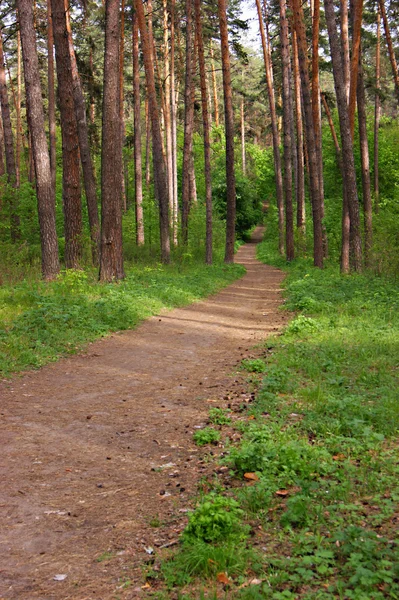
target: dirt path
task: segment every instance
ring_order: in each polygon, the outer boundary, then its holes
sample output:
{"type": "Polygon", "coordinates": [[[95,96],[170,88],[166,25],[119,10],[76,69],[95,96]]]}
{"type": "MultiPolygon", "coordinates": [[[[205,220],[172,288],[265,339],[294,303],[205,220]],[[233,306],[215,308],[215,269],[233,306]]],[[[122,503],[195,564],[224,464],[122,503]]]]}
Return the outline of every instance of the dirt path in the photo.
{"type": "MultiPolygon", "coordinates": [[[[184,524],[188,498],[194,493],[198,479],[206,469],[192,441],[193,428],[204,423],[212,399],[217,401],[228,395],[239,398],[246,393],[240,379],[232,373],[239,360],[250,353],[250,347],[280,327],[284,318],[276,309],[281,302],[279,289],[283,274],[255,260],[255,243],[250,243],[240,248],[237,258],[248,269],[245,276],[208,300],[149,319],[135,330],[114,335],[90,345],[85,354],[68,358],[0,385],[1,410],[0,557],[0,598],[27,600],[39,598],[43,600],[137,598],[141,595],[140,565],[147,556],[145,548],[173,544],[184,524]],[[127,579],[132,584],[126,588],[122,586],[127,579]]],[[[261,228],[255,232],[253,242],[260,241],[261,228]]]]}

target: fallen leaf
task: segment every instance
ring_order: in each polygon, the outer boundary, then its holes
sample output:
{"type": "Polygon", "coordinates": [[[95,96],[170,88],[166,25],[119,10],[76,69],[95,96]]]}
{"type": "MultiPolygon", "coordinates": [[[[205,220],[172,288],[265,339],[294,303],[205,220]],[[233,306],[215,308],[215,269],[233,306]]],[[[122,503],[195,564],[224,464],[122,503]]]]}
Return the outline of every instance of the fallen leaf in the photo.
{"type": "Polygon", "coordinates": [[[345,459],[345,455],[341,453],[338,454],[333,456],[332,458],[337,461],[341,461],[345,459]]]}
{"type": "Polygon", "coordinates": [[[152,588],[151,587],[151,585],[147,582],[145,585],[141,586],[142,591],[143,590],[152,588]]]}
{"type": "Polygon", "coordinates": [[[67,578],[67,574],[56,574],[53,578],[53,580],[58,581],[62,581],[66,579],[67,578]]]}
{"type": "Polygon", "coordinates": [[[275,492],[276,495],[281,497],[285,497],[289,495],[289,491],[287,490],[279,490],[275,492]]]}
{"type": "Polygon", "coordinates": [[[230,580],[225,572],[222,572],[217,574],[217,581],[224,584],[225,585],[229,585],[231,584],[231,580],[230,580]]]}
{"type": "Polygon", "coordinates": [[[258,475],[256,475],[256,473],[253,473],[249,472],[244,474],[244,478],[247,480],[254,481],[258,481],[259,479],[258,475]]]}

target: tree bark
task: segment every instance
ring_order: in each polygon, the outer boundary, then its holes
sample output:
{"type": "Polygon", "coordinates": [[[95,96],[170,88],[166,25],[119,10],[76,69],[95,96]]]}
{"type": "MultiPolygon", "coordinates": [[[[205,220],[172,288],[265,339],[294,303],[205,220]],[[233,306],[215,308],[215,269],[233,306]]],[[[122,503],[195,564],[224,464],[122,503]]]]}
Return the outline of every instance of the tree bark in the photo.
{"type": "Polygon", "coordinates": [[[300,233],[302,243],[306,234],[305,192],[304,161],[303,138],[302,108],[301,95],[301,88],[299,66],[297,40],[294,28],[292,32],[293,42],[294,87],[295,91],[295,106],[297,141],[297,182],[296,191],[297,213],[297,227],[300,233]]]}
{"type": "Polygon", "coordinates": [[[211,165],[210,142],[210,127],[208,109],[208,99],[206,73],[203,36],[201,17],[201,0],[195,0],[194,4],[195,12],[196,31],[198,47],[198,54],[200,77],[203,128],[204,150],[205,191],[206,197],[206,247],[205,260],[206,264],[212,264],[212,253],[213,249],[212,238],[212,188],[211,165]]]}
{"type": "Polygon", "coordinates": [[[169,208],[170,229],[173,242],[176,238],[174,230],[174,185],[173,162],[172,128],[171,117],[171,110],[170,59],[169,36],[169,25],[168,0],[163,0],[163,75],[165,90],[164,120],[166,144],[166,163],[168,186],[169,208]]]}
{"type": "Polygon", "coordinates": [[[228,37],[227,14],[226,0],[218,0],[218,10],[221,45],[222,66],[225,120],[226,162],[227,205],[226,206],[226,235],[225,262],[230,263],[234,262],[235,229],[236,205],[235,173],[234,156],[234,121],[232,99],[230,60],[228,37]]]}
{"type": "Polygon", "coordinates": [[[380,9],[378,6],[377,17],[377,35],[376,46],[375,69],[375,99],[374,122],[374,187],[375,211],[378,212],[379,208],[379,128],[381,111],[380,88],[381,90],[380,77],[381,70],[380,63],[380,49],[381,27],[381,20],[380,9]]]}
{"type": "Polygon", "coordinates": [[[361,30],[363,11],[363,0],[353,0],[353,8],[354,12],[353,21],[352,48],[350,76],[349,108],[349,115],[350,129],[353,143],[356,105],[357,85],[360,53],[361,35],[361,30]]]}
{"type": "Polygon", "coordinates": [[[125,45],[125,0],[121,0],[120,15],[120,33],[119,66],[119,110],[121,129],[121,157],[120,161],[121,167],[122,203],[123,211],[127,212],[127,204],[125,184],[125,173],[123,152],[123,148],[125,140],[125,129],[124,106],[124,67],[125,45]]]}
{"type": "Polygon", "coordinates": [[[96,182],[90,149],[88,129],[86,117],[86,106],[77,65],[69,17],[68,0],[65,0],[66,32],[67,30],[70,59],[73,87],[73,96],[77,127],[80,155],[86,199],[91,240],[92,260],[94,265],[98,266],[99,262],[100,240],[100,228],[97,201],[96,182]]]}
{"type": "Polygon", "coordinates": [[[43,108],[39,66],[36,43],[36,37],[33,20],[32,0],[18,0],[17,2],[20,25],[24,70],[25,87],[27,106],[27,114],[32,138],[36,177],[36,187],[42,258],[42,275],[45,280],[53,280],[59,272],[58,245],[56,229],[55,204],[55,198],[45,128],[44,112],[43,108]]]}
{"type": "Polygon", "coordinates": [[[211,71],[212,73],[213,97],[214,111],[215,124],[217,128],[219,125],[219,103],[217,90],[217,86],[216,73],[214,63],[214,52],[212,44],[212,38],[210,41],[211,71]]]}
{"type": "Polygon", "coordinates": [[[133,85],[134,107],[134,160],[135,182],[135,204],[136,226],[136,242],[139,247],[145,243],[144,231],[143,206],[142,171],[141,127],[141,113],[140,90],[139,52],[139,31],[137,17],[133,8],[132,19],[132,48],[133,70],[133,85]]]}
{"type": "Polygon", "coordinates": [[[361,271],[362,265],[362,250],[360,230],[359,205],[358,200],[352,140],[345,84],[343,76],[343,67],[339,41],[336,28],[334,8],[333,0],[324,0],[325,12],[330,44],[335,88],[336,92],[340,127],[344,182],[345,190],[344,195],[344,199],[347,203],[350,221],[350,241],[351,259],[354,271],[361,271]]]}
{"type": "Polygon", "coordinates": [[[47,22],[48,26],[47,35],[47,43],[48,63],[47,67],[48,77],[48,111],[49,133],[50,162],[52,186],[54,194],[56,189],[56,128],[55,105],[55,92],[54,69],[54,43],[53,28],[51,8],[51,0],[47,0],[47,22]]]}
{"type": "Polygon", "coordinates": [[[292,109],[292,97],[290,89],[291,83],[291,76],[290,55],[288,25],[288,20],[286,14],[286,0],[280,0],[280,36],[282,63],[282,72],[283,80],[282,84],[283,102],[283,124],[284,156],[284,188],[285,202],[286,230],[286,257],[288,261],[294,260],[294,237],[293,214],[292,187],[292,142],[291,135],[292,127],[291,120],[293,112],[292,109]]]}
{"type": "Polygon", "coordinates": [[[187,244],[188,238],[188,220],[191,196],[190,195],[190,171],[191,163],[194,117],[193,78],[193,39],[192,0],[186,0],[185,6],[186,18],[186,64],[184,105],[185,109],[184,114],[184,136],[183,159],[182,188],[182,238],[183,244],[187,244]]]}
{"type": "MultiPolygon", "coordinates": [[[[4,157],[4,137],[2,120],[0,117],[0,177],[2,177],[6,172],[4,157]]],[[[1,206],[1,201],[0,203],[0,208],[1,206]]],[[[1,115],[1,111],[0,109],[0,113],[1,115]]]]}
{"type": "Polygon", "coordinates": [[[343,66],[343,71],[345,90],[346,88],[347,101],[349,104],[350,78],[350,52],[349,37],[348,14],[348,0],[340,0],[340,17],[341,39],[342,58],[343,66]]]}
{"type": "Polygon", "coordinates": [[[119,104],[119,61],[120,39],[120,0],[106,0],[105,9],[105,41],[104,64],[103,111],[102,136],[101,173],[102,207],[100,269],[99,277],[102,282],[124,279],[122,237],[122,184],[121,177],[122,169],[120,163],[122,155],[121,147],[122,143],[119,104]]]}
{"type": "MultiPolygon", "coordinates": [[[[7,179],[10,186],[15,190],[17,186],[17,178],[15,157],[14,150],[14,138],[12,128],[8,95],[6,80],[6,73],[2,37],[2,32],[0,27],[0,98],[1,110],[5,148],[5,152],[7,179]]],[[[20,221],[17,209],[17,194],[14,190],[10,195],[10,231],[12,243],[20,240],[20,221]]]]}
{"type": "Polygon", "coordinates": [[[145,20],[144,10],[141,0],[134,0],[134,4],[139,24],[146,76],[149,107],[149,113],[151,122],[153,149],[154,178],[155,194],[159,207],[160,219],[161,257],[162,263],[170,263],[170,256],[169,220],[168,213],[168,190],[164,159],[162,148],[162,140],[158,107],[155,85],[154,66],[152,52],[152,48],[145,20]]]}
{"type": "Polygon", "coordinates": [[[299,0],[292,0],[294,24],[297,37],[301,84],[305,120],[306,142],[308,154],[308,162],[310,186],[310,191],[312,204],[314,245],[314,265],[320,268],[323,268],[323,257],[324,253],[323,246],[322,223],[322,206],[320,188],[320,174],[316,148],[313,118],[311,101],[307,59],[307,44],[302,6],[299,0]]]}
{"type": "Polygon", "coordinates": [[[384,0],[379,0],[379,4],[384,26],[385,34],[388,50],[390,60],[394,79],[395,89],[398,100],[399,102],[399,72],[394,50],[387,17],[385,7],[384,0]]]}
{"type": "Polygon", "coordinates": [[[176,96],[175,73],[175,0],[170,0],[170,18],[171,22],[170,29],[170,36],[171,40],[170,51],[170,95],[171,117],[172,151],[172,166],[173,188],[173,209],[172,213],[173,229],[173,241],[176,246],[178,242],[178,189],[177,166],[177,105],[176,96]]]}
{"type": "Polygon", "coordinates": [[[67,268],[79,268],[82,256],[82,217],[78,135],[73,96],[73,83],[64,0],[51,0],[56,56],[58,87],[58,93],[61,121],[63,160],[63,196],[65,239],[65,263],[67,268]]]}
{"type": "Polygon", "coordinates": [[[364,255],[366,268],[370,267],[372,243],[372,207],[371,188],[370,171],[369,150],[367,132],[366,102],[362,63],[362,54],[360,50],[360,61],[358,75],[357,97],[358,113],[359,135],[361,162],[362,185],[363,193],[364,227],[364,255]]]}
{"type": "Polygon", "coordinates": [[[241,138],[241,152],[242,172],[245,178],[246,176],[246,157],[245,134],[245,104],[244,97],[242,94],[241,98],[240,115],[241,138]]]}
{"type": "Polygon", "coordinates": [[[265,72],[268,94],[269,105],[271,120],[273,146],[274,168],[275,172],[276,194],[278,216],[279,238],[279,251],[282,256],[284,253],[284,202],[283,185],[280,150],[280,140],[278,130],[274,91],[273,84],[273,80],[271,63],[267,45],[266,35],[264,27],[263,18],[260,0],[256,0],[257,11],[262,44],[265,72]]]}

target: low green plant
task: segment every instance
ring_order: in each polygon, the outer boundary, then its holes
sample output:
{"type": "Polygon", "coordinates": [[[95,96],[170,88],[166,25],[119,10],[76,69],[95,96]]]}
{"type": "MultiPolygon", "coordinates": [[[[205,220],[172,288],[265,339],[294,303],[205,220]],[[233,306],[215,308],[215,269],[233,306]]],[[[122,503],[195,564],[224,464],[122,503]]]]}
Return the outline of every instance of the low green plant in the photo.
{"type": "Polygon", "coordinates": [[[209,494],[203,498],[195,510],[190,514],[188,524],[183,533],[183,538],[186,540],[194,539],[201,540],[208,543],[212,543],[233,538],[238,539],[245,537],[245,528],[242,527],[241,519],[243,512],[238,503],[235,499],[215,494],[209,494]]]}
{"type": "Polygon", "coordinates": [[[206,427],[196,431],[193,435],[193,441],[199,446],[203,446],[209,444],[213,444],[219,442],[221,436],[220,432],[211,427],[206,427]]]}
{"type": "Polygon", "coordinates": [[[227,425],[231,423],[231,419],[228,415],[227,411],[219,408],[214,407],[216,408],[211,408],[209,412],[209,421],[214,424],[220,426],[227,425]]]}
{"type": "Polygon", "coordinates": [[[265,362],[261,359],[242,359],[241,364],[242,368],[247,371],[253,373],[262,373],[266,370],[266,366],[265,362]]]}

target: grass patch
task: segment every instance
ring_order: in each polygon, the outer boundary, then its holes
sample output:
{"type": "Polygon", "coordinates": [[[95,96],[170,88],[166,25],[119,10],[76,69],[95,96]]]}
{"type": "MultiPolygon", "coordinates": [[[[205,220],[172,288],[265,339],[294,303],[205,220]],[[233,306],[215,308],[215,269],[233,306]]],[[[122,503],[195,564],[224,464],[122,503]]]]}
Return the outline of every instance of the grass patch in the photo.
{"type": "Polygon", "coordinates": [[[143,320],[163,309],[185,305],[212,294],[244,274],[243,266],[217,264],[210,266],[199,264],[165,266],[157,265],[151,267],[133,266],[127,269],[126,280],[117,284],[101,284],[97,282],[94,273],[72,270],[62,273],[55,282],[49,283],[26,281],[13,286],[0,286],[0,372],[3,377],[28,368],[37,368],[66,354],[78,351],[87,343],[105,335],[112,331],[131,329],[143,320]]]}
{"type": "MultiPolygon", "coordinates": [[[[371,275],[341,276],[335,266],[327,266],[323,271],[313,268],[308,261],[298,260],[287,267],[285,308],[296,313],[284,334],[266,342],[263,364],[247,360],[242,368],[260,373],[261,380],[246,421],[237,422],[241,436],[239,444],[231,447],[223,460],[234,473],[233,486],[220,494],[234,497],[243,513],[239,519],[252,525],[252,535],[236,541],[236,556],[246,556],[235,571],[227,561],[231,558],[229,536],[221,536],[216,543],[211,540],[190,543],[183,535],[182,548],[174,559],[179,571],[183,553],[198,555],[198,568],[187,567],[184,581],[167,580],[194,600],[198,595],[190,595],[190,586],[198,586],[198,577],[208,578],[209,587],[215,584],[215,573],[209,566],[210,553],[218,551],[217,564],[233,580],[228,597],[242,600],[281,599],[319,600],[337,598],[358,600],[399,598],[399,554],[398,531],[399,472],[397,433],[399,429],[398,370],[399,342],[399,285],[395,282],[371,275]],[[255,475],[250,483],[240,484],[246,474],[255,475]],[[202,559],[204,551],[196,546],[206,544],[208,562],[202,559]],[[255,574],[257,585],[249,585],[255,574]]],[[[272,254],[267,242],[259,247],[259,256],[266,262],[284,266],[284,261],[272,254]]]]}

